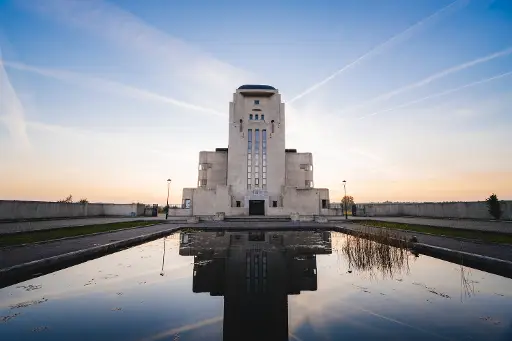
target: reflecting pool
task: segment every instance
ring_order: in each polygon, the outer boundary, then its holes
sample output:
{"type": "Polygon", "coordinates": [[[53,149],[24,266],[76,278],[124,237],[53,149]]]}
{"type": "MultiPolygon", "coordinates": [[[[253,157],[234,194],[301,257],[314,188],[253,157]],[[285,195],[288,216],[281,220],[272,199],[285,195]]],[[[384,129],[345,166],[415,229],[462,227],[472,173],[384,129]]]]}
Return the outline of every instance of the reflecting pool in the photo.
{"type": "Polygon", "coordinates": [[[0,340],[304,340],[373,340],[377,339],[402,340],[512,340],[512,280],[426,256],[411,254],[406,248],[394,247],[341,233],[308,231],[200,232],[189,231],[179,233],[40,277],[0,289],[0,340]]]}

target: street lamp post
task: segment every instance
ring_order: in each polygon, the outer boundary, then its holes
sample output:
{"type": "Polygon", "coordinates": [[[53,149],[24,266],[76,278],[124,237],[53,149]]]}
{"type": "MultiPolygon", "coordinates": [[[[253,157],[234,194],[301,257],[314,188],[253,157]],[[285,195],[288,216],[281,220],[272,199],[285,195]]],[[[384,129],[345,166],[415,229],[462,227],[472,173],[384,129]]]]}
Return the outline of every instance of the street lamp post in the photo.
{"type": "Polygon", "coordinates": [[[169,199],[170,187],[171,179],[167,179],[167,185],[168,189],[167,187],[168,190],[167,197],[166,214],[166,220],[168,219],[169,207],[169,199]]]}
{"type": "Polygon", "coordinates": [[[347,201],[346,188],[346,180],[341,181],[343,182],[344,188],[344,196],[343,200],[344,204],[345,216],[346,220],[348,220],[347,201]]]}

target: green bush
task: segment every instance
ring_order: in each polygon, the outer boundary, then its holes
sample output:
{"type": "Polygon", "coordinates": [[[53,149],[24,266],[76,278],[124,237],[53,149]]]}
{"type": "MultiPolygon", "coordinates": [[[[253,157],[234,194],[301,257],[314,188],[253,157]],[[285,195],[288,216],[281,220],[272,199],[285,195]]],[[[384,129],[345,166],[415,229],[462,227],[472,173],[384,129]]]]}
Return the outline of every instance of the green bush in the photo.
{"type": "Polygon", "coordinates": [[[491,194],[489,198],[486,199],[486,203],[488,208],[489,213],[496,219],[500,219],[502,212],[499,201],[497,195],[493,193],[494,194],[491,194]]]}

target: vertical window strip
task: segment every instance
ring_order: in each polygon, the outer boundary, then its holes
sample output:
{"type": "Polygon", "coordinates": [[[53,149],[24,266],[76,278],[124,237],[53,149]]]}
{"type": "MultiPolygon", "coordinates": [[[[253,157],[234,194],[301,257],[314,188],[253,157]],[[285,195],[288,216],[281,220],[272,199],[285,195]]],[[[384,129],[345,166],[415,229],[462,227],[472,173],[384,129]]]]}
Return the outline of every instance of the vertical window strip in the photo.
{"type": "Polygon", "coordinates": [[[262,188],[266,190],[266,180],[267,162],[266,158],[267,152],[267,133],[266,129],[262,129],[262,150],[263,160],[262,158],[263,173],[262,171],[263,177],[262,188]]]}
{"type": "Polygon", "coordinates": [[[260,147],[260,131],[259,129],[255,129],[255,142],[254,147],[255,161],[254,168],[255,178],[255,183],[254,183],[256,187],[259,187],[259,172],[260,167],[259,163],[260,147]],[[256,179],[257,177],[258,179],[257,181],[256,179]]]}
{"type": "Polygon", "coordinates": [[[248,129],[248,142],[247,161],[247,189],[251,189],[252,181],[252,129],[248,129]]]}

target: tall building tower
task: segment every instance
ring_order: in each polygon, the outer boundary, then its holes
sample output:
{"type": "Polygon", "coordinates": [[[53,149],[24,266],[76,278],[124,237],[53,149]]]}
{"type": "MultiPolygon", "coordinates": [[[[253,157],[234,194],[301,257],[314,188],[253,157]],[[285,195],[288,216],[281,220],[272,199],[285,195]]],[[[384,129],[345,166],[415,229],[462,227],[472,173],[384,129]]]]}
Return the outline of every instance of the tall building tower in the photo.
{"type": "Polygon", "coordinates": [[[243,85],[237,89],[230,104],[229,126],[228,167],[227,182],[237,200],[244,202],[244,206],[252,208],[257,213],[264,209],[265,201],[278,201],[285,183],[285,105],[281,101],[281,96],[274,87],[266,85],[243,85]]]}
{"type": "Polygon", "coordinates": [[[294,149],[285,149],[285,106],[277,89],[268,85],[242,85],[235,92],[229,106],[229,135],[228,148],[218,148],[214,151],[199,152],[198,188],[184,188],[183,193],[183,205],[190,215],[210,215],[221,211],[228,215],[289,215],[293,213],[314,215],[328,214],[329,193],[327,189],[316,189],[313,185],[313,162],[311,153],[299,153],[294,149]]]}

